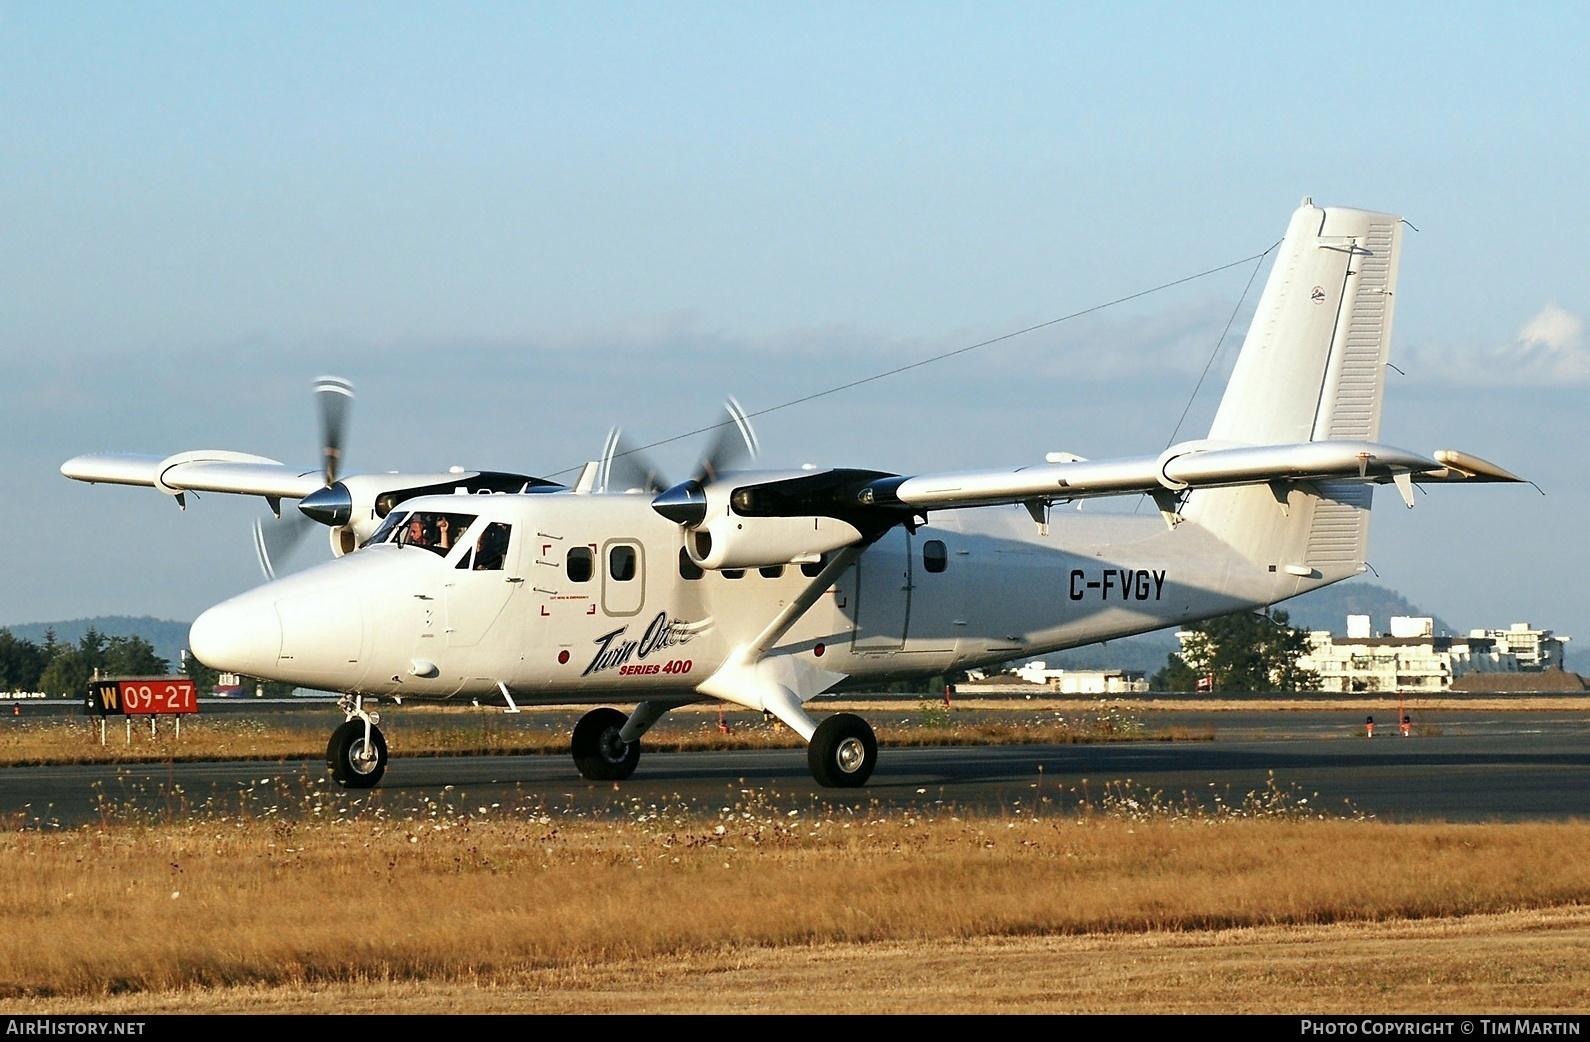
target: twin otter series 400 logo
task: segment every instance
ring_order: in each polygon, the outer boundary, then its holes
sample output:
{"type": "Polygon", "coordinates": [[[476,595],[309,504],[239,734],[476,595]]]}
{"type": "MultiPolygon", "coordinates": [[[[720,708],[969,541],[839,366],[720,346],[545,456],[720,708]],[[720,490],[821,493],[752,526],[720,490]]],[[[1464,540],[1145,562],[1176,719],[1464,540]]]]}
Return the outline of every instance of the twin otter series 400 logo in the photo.
{"type": "Polygon", "coordinates": [[[655,617],[638,640],[622,640],[628,626],[621,627],[595,639],[598,650],[581,677],[619,667],[622,672],[672,672],[657,664],[654,668],[640,669],[629,665],[632,659],[642,660],[660,651],[688,643],[695,634],[686,620],[670,618],[665,611],[655,617]]]}

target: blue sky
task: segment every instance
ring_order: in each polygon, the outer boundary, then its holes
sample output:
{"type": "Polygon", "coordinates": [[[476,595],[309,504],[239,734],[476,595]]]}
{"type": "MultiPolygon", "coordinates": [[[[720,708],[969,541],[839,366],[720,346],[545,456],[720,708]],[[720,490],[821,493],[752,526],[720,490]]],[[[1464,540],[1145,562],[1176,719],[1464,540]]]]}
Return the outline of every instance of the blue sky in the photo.
{"type": "MultiPolygon", "coordinates": [[[[324,371],[350,376],[361,391],[348,455],[355,469],[493,466],[548,474],[590,458],[615,422],[645,440],[699,427],[729,392],[755,410],[1257,253],[1277,239],[1299,197],[1401,213],[1418,228],[1405,245],[1385,440],[1414,450],[1461,447],[1529,475],[1546,489],[1439,490],[1411,512],[1382,495],[1369,555],[1384,582],[1461,626],[1527,620],[1590,640],[1584,493],[1573,458],[1590,440],[1583,402],[1590,379],[1583,173],[1590,147],[1590,15],[1580,5],[548,4],[39,4],[0,2],[0,417],[8,503],[32,530],[0,547],[0,624],[111,612],[187,618],[258,579],[245,528],[259,507],[208,497],[182,514],[155,492],[74,486],[55,470],[71,454],[220,446],[312,462],[311,379],[324,371]]],[[[1248,267],[762,419],[766,462],[851,464],[903,471],[1028,462],[1055,448],[1093,457],[1162,447],[1252,270],[1248,267]]],[[[1183,437],[1208,422],[1219,378],[1196,401],[1183,437]]],[[[662,453],[682,473],[691,454],[683,444],[662,453]]]]}

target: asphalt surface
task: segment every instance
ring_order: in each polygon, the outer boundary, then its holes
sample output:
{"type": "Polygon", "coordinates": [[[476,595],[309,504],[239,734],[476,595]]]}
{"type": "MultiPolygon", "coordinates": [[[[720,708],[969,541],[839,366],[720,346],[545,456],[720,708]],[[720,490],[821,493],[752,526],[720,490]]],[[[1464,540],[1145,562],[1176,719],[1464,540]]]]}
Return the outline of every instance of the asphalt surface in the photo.
{"type": "MultiPolygon", "coordinates": [[[[1412,737],[1399,737],[1387,717],[1374,739],[1364,738],[1361,715],[1323,711],[1144,714],[1150,728],[1213,729],[1214,740],[1049,746],[884,748],[870,784],[855,790],[819,789],[807,774],[804,749],[644,754],[634,777],[619,784],[583,780],[565,756],[403,758],[395,755],[379,788],[361,792],[342,791],[329,782],[320,761],[7,768],[0,772],[0,816],[21,827],[70,826],[102,820],[181,819],[202,815],[478,813],[523,810],[549,814],[632,815],[653,809],[717,815],[727,807],[758,807],[797,812],[867,813],[877,809],[960,809],[1011,814],[1069,812],[1081,801],[1195,802],[1206,810],[1255,798],[1392,821],[1518,822],[1590,818],[1590,714],[1474,710],[1422,715],[1412,737]]],[[[329,733],[335,714],[317,719],[329,733]]]]}

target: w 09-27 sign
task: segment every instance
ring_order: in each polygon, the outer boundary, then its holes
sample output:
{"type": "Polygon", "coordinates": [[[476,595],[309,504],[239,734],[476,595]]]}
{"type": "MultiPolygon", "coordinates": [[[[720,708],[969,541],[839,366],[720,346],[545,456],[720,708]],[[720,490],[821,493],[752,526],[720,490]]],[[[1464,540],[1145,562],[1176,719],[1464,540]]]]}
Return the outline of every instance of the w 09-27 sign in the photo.
{"type": "Polygon", "coordinates": [[[198,709],[196,689],[192,680],[186,677],[151,677],[147,678],[126,678],[90,682],[86,711],[102,715],[175,715],[196,713],[198,709]]]}

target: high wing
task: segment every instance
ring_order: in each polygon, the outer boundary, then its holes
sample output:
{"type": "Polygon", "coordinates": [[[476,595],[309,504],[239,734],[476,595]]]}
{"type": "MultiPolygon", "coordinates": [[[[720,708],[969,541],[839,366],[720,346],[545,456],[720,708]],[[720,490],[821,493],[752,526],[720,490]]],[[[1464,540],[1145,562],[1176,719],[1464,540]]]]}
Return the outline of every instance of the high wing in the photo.
{"type": "Polygon", "coordinates": [[[261,456],[227,450],[192,450],[165,457],[110,453],[79,455],[61,466],[64,476],[86,482],[151,487],[173,497],[184,508],[189,491],[261,496],[279,516],[283,499],[297,499],[303,516],[333,529],[332,551],[339,556],[367,540],[395,505],[416,496],[456,492],[508,492],[541,491],[562,488],[557,483],[522,474],[456,469],[443,473],[352,474],[328,483],[328,473],[316,468],[295,467],[261,456]]]}
{"type": "Polygon", "coordinates": [[[63,463],[62,474],[78,481],[152,487],[171,495],[189,491],[228,493],[300,499],[326,486],[325,477],[318,468],[302,469],[265,457],[227,450],[194,450],[166,456],[109,453],[80,455],[63,463]]]}

